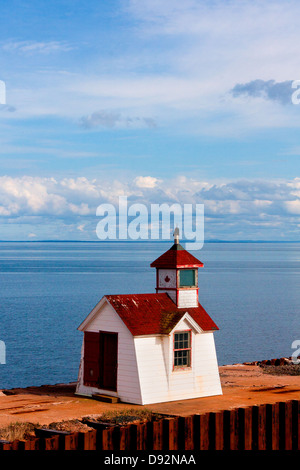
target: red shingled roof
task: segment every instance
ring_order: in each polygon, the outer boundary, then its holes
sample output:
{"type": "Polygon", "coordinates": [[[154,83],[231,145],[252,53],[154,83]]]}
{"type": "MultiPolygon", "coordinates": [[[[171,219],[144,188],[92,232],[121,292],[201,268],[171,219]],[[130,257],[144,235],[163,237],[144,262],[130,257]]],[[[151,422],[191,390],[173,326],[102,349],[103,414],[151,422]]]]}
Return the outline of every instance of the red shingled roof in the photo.
{"type": "Polygon", "coordinates": [[[169,334],[184,315],[187,312],[200,327],[204,331],[218,330],[219,329],[201,305],[198,302],[198,307],[192,308],[178,308],[170,298],[167,293],[151,294],[115,295],[109,295],[105,296],[132,334],[133,336],[157,334],[169,334]]]}
{"type": "Polygon", "coordinates": [[[179,244],[174,244],[171,248],[150,264],[151,267],[160,268],[187,268],[185,267],[196,268],[203,267],[203,263],[192,255],[187,251],[179,244]]]}

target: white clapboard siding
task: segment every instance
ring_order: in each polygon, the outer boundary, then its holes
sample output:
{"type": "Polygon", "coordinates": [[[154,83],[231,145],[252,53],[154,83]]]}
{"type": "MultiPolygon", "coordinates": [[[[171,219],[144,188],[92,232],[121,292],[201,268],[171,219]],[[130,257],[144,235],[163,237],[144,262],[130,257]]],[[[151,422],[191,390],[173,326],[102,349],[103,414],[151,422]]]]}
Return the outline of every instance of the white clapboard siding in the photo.
{"type": "Polygon", "coordinates": [[[135,343],[138,368],[140,380],[142,399],[143,404],[148,404],[163,401],[168,401],[167,397],[169,388],[168,381],[168,366],[169,358],[167,357],[169,348],[168,336],[150,336],[148,337],[135,337],[134,341],[135,343]]]}
{"type": "Polygon", "coordinates": [[[222,394],[213,334],[212,332],[197,332],[191,328],[190,324],[186,319],[182,319],[178,324],[174,330],[169,336],[159,337],[137,337],[134,339],[136,350],[138,369],[140,379],[142,400],[143,404],[148,404],[160,402],[194,398],[199,397],[222,394]],[[173,370],[173,332],[188,329],[192,329],[191,334],[192,356],[191,369],[173,370]]]}
{"type": "Polygon", "coordinates": [[[105,390],[101,390],[97,388],[84,386],[81,379],[81,383],[78,387],[77,393],[91,396],[94,393],[101,393],[113,396],[118,396],[121,401],[131,403],[142,404],[136,357],[133,336],[111,306],[106,301],[96,313],[91,321],[85,326],[85,331],[95,332],[104,331],[118,333],[118,362],[117,385],[117,392],[113,392],[105,390]]]}
{"type": "Polygon", "coordinates": [[[179,290],[178,293],[178,307],[181,308],[197,307],[198,305],[198,301],[197,290],[195,289],[189,289],[185,290],[179,290]]]}

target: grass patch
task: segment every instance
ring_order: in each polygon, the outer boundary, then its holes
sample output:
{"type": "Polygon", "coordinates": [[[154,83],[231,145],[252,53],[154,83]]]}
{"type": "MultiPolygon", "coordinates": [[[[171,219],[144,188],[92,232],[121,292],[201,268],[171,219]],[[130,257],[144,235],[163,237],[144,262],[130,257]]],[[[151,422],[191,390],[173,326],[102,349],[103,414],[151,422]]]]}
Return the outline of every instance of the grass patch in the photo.
{"type": "Polygon", "coordinates": [[[43,426],[44,428],[57,430],[62,431],[73,432],[82,431],[86,431],[93,428],[90,428],[79,419],[74,419],[72,420],[65,420],[58,422],[53,422],[46,426],[43,426]]]}
{"type": "Polygon", "coordinates": [[[141,410],[137,409],[125,409],[117,411],[109,411],[102,414],[96,417],[94,416],[89,416],[85,417],[85,419],[93,421],[103,422],[118,425],[125,425],[133,422],[140,421],[138,422],[145,421],[153,421],[165,417],[165,416],[154,413],[150,410],[145,408],[141,410]]]}
{"type": "Polygon", "coordinates": [[[6,440],[11,442],[15,440],[25,440],[30,438],[34,436],[34,429],[37,425],[32,423],[26,422],[14,422],[16,423],[11,423],[7,426],[6,427],[0,428],[0,439],[2,440],[6,440]]]}
{"type": "Polygon", "coordinates": [[[300,364],[289,364],[287,365],[276,365],[278,366],[272,365],[260,365],[261,368],[263,372],[268,374],[275,375],[283,375],[296,376],[300,375],[300,364]]]}

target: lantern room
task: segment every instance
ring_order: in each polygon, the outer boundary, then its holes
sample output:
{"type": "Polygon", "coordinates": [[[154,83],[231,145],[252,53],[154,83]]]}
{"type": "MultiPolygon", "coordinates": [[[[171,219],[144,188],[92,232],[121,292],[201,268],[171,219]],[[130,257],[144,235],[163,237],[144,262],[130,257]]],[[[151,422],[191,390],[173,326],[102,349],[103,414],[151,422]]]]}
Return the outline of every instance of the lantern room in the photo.
{"type": "Polygon", "coordinates": [[[203,267],[203,263],[193,256],[180,245],[177,232],[174,237],[174,245],[150,265],[156,269],[156,293],[166,292],[171,298],[178,308],[198,307],[198,268],[203,267]]]}

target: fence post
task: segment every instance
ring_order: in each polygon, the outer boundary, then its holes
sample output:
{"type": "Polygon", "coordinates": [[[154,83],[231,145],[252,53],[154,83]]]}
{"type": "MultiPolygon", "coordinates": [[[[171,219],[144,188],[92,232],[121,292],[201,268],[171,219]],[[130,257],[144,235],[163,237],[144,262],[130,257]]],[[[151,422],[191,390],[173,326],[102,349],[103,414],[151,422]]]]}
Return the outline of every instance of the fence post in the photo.
{"type": "Polygon", "coordinates": [[[224,434],[223,419],[224,417],[223,412],[215,412],[217,413],[213,413],[214,421],[214,446],[215,450],[223,450],[224,448],[224,434]]]}
{"type": "Polygon", "coordinates": [[[257,441],[258,450],[266,450],[266,406],[267,405],[263,404],[258,406],[258,426],[257,433],[258,437],[257,441]]]}
{"type": "Polygon", "coordinates": [[[230,415],[230,427],[229,425],[230,431],[230,436],[229,441],[230,450],[238,450],[239,444],[239,428],[238,415],[238,411],[237,409],[233,409],[229,411],[230,415]]]}
{"type": "Polygon", "coordinates": [[[20,440],[17,439],[15,440],[11,443],[11,449],[14,450],[20,450],[20,440]]]}
{"type": "Polygon", "coordinates": [[[200,450],[208,450],[209,448],[209,414],[207,413],[205,414],[199,415],[200,421],[200,450]]]}
{"type": "Polygon", "coordinates": [[[178,450],[178,418],[173,418],[169,420],[169,450],[178,450]]]}
{"type": "Polygon", "coordinates": [[[78,448],[78,432],[76,432],[66,435],[65,436],[65,450],[77,450],[78,448]]]}
{"type": "Polygon", "coordinates": [[[147,446],[147,427],[146,423],[142,423],[137,426],[137,450],[146,450],[147,446]]]}
{"type": "Polygon", "coordinates": [[[272,405],[272,450],[279,450],[279,403],[275,403],[273,404],[272,405]]]}
{"type": "Polygon", "coordinates": [[[287,401],[286,403],[285,401],[285,450],[292,450],[293,439],[292,414],[292,403],[291,401],[287,401]]]}
{"type": "Polygon", "coordinates": [[[96,450],[97,436],[97,431],[95,430],[90,430],[88,433],[88,445],[87,450],[96,450]]]}
{"type": "Polygon", "coordinates": [[[153,450],[163,450],[163,420],[153,421],[153,450]]]}
{"type": "Polygon", "coordinates": [[[252,450],[252,440],[253,442],[252,433],[252,408],[248,407],[244,409],[244,449],[247,450],[252,450]]]}
{"type": "Polygon", "coordinates": [[[129,427],[127,426],[122,426],[124,427],[120,427],[120,450],[129,450],[130,437],[129,432],[129,427]]]}
{"type": "Polygon", "coordinates": [[[184,449],[187,450],[194,450],[194,425],[193,427],[194,420],[194,416],[189,416],[185,417],[185,424],[184,422],[185,430],[184,449]]]}
{"type": "Polygon", "coordinates": [[[109,428],[107,429],[103,429],[102,436],[102,450],[113,450],[113,428],[109,428]]]}
{"type": "Polygon", "coordinates": [[[59,437],[60,436],[56,435],[49,438],[45,438],[45,450],[59,450],[59,437]]]}

